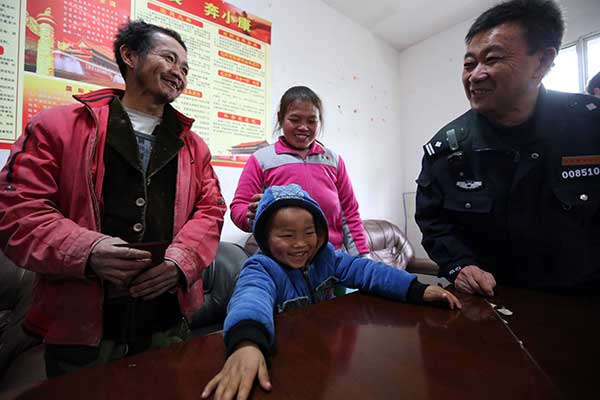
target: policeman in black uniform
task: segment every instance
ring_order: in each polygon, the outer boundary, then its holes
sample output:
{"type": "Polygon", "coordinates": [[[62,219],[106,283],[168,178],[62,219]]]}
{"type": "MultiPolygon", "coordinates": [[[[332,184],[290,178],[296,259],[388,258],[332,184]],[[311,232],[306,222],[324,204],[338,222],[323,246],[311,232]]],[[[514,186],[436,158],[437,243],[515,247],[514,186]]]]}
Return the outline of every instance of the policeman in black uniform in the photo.
{"type": "Polygon", "coordinates": [[[496,283],[569,292],[591,292],[600,288],[600,99],[590,96],[549,91],[539,83],[551,66],[560,46],[564,26],[560,10],[552,0],[525,1],[514,0],[492,7],[476,20],[466,37],[467,49],[464,60],[463,83],[472,108],[440,130],[424,147],[425,152],[418,180],[416,220],[423,233],[423,244],[430,257],[440,265],[440,274],[453,282],[459,290],[491,296],[496,283]]]}

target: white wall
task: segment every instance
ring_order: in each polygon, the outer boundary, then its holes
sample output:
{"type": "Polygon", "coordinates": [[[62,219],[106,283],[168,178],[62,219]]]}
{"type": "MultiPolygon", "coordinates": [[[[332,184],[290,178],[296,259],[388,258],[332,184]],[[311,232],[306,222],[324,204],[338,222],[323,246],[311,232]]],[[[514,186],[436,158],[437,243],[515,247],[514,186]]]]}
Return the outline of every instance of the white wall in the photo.
{"type": "MultiPolygon", "coordinates": [[[[310,87],[320,95],[324,104],[325,128],[321,140],[344,158],[352,180],[363,218],[385,218],[403,225],[402,194],[402,173],[400,157],[402,126],[398,111],[402,97],[399,88],[398,60],[399,53],[369,32],[319,0],[231,0],[232,4],[268,20],[273,23],[272,60],[272,79],[273,119],[278,100],[288,87],[302,84],[310,87]]],[[[215,169],[220,179],[223,193],[228,204],[232,200],[241,169],[220,167],[215,169]]],[[[222,239],[240,242],[248,235],[235,228],[227,213],[222,239]]],[[[0,165],[4,164],[2,157],[6,157],[6,151],[0,151],[0,165]]]]}
{"type": "MultiPolygon", "coordinates": [[[[353,184],[363,218],[384,218],[403,225],[402,192],[402,162],[400,156],[402,136],[406,134],[399,113],[403,94],[400,89],[399,53],[366,30],[318,0],[232,0],[236,6],[273,22],[272,63],[272,80],[273,120],[279,98],[289,86],[302,84],[310,87],[321,96],[324,106],[324,134],[321,140],[344,158],[353,184]]],[[[226,202],[231,202],[241,169],[217,168],[226,202]]],[[[222,239],[238,241],[246,236],[235,228],[227,215],[222,239]]]]}
{"type": "Polygon", "coordinates": [[[0,149],[0,166],[4,166],[7,160],[9,153],[9,151],[7,150],[0,149]]]}
{"type": "Polygon", "coordinates": [[[563,39],[563,44],[567,44],[575,41],[581,36],[594,32],[600,32],[600,1],[596,0],[558,0],[562,6],[566,21],[566,30],[563,39]]]}
{"type": "MultiPolygon", "coordinates": [[[[414,192],[416,188],[415,180],[420,171],[420,164],[423,153],[422,146],[444,125],[467,110],[469,106],[463,90],[461,81],[462,61],[465,49],[464,37],[474,19],[457,25],[403,51],[400,55],[400,78],[399,87],[402,93],[402,100],[398,112],[403,125],[403,146],[402,150],[403,190],[407,192],[414,192]]],[[[569,43],[588,33],[600,30],[600,0],[559,0],[564,10],[567,28],[563,43],[569,43]]],[[[412,203],[408,205],[407,232],[411,243],[415,245],[418,256],[426,256],[420,245],[421,235],[414,221],[414,196],[410,196],[412,203]]]]}

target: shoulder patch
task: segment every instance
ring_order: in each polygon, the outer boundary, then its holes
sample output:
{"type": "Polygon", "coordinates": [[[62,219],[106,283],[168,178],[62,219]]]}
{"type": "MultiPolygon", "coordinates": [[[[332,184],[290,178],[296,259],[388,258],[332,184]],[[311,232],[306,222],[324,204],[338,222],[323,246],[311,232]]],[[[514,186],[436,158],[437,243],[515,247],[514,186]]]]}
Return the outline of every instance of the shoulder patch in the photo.
{"type": "Polygon", "coordinates": [[[270,146],[263,147],[254,152],[253,155],[258,162],[261,167],[263,171],[268,168],[268,166],[274,163],[277,158],[277,153],[276,155],[274,143],[269,145],[270,146]]]}
{"type": "Polygon", "coordinates": [[[600,115],[600,98],[588,95],[580,94],[575,94],[568,103],[568,107],[577,113],[581,113],[585,115],[600,115]]]}
{"type": "Polygon", "coordinates": [[[467,130],[463,127],[445,127],[440,131],[426,144],[423,147],[426,156],[430,157],[434,157],[455,151],[459,149],[459,142],[463,141],[467,136],[467,130]]]}

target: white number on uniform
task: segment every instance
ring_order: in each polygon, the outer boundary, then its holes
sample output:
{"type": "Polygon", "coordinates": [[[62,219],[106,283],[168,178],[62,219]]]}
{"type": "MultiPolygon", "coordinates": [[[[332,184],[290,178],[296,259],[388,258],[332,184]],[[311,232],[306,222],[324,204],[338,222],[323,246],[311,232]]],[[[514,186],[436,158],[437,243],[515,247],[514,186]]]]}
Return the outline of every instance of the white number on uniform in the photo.
{"type": "Polygon", "coordinates": [[[566,171],[562,171],[562,178],[565,179],[578,178],[582,177],[595,176],[600,176],[600,167],[596,167],[592,168],[585,168],[577,169],[566,171]]]}

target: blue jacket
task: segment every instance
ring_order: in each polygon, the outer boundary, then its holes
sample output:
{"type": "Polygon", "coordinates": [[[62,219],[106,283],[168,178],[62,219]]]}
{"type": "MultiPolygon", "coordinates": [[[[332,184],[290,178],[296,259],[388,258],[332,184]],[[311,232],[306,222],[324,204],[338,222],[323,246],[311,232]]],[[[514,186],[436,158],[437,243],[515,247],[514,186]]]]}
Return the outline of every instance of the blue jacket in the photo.
{"type": "Polygon", "coordinates": [[[272,343],[274,335],[274,312],[282,312],[334,298],[334,287],[338,282],[345,286],[358,289],[396,300],[406,301],[408,289],[416,276],[373,260],[350,255],[342,251],[336,251],[329,242],[317,255],[311,264],[304,270],[294,269],[281,265],[273,259],[263,254],[254,255],[245,262],[229,305],[224,327],[226,339],[230,329],[242,321],[251,320],[262,324],[268,334],[269,342],[272,343]]]}
{"type": "MultiPolygon", "coordinates": [[[[245,262],[228,307],[228,312],[224,323],[225,339],[229,354],[241,340],[250,340],[256,342],[264,353],[268,353],[274,338],[274,313],[286,311],[333,298],[335,285],[339,282],[345,286],[358,289],[396,300],[405,301],[410,297],[413,302],[420,302],[425,286],[417,282],[414,275],[373,260],[350,255],[342,251],[335,251],[331,244],[327,243],[320,248],[311,262],[303,269],[294,269],[281,264],[263,252],[251,257],[245,262]],[[418,295],[408,296],[410,286],[415,287],[418,295]]],[[[283,187],[267,188],[259,205],[254,226],[262,231],[267,221],[263,220],[263,216],[270,217],[275,209],[291,204],[303,206],[315,216],[315,224],[326,224],[325,219],[318,215],[320,209],[314,201],[296,185],[290,185],[283,187]]],[[[256,232],[257,241],[263,251],[266,243],[264,232],[256,232]]]]}

